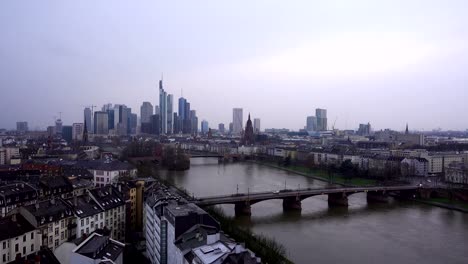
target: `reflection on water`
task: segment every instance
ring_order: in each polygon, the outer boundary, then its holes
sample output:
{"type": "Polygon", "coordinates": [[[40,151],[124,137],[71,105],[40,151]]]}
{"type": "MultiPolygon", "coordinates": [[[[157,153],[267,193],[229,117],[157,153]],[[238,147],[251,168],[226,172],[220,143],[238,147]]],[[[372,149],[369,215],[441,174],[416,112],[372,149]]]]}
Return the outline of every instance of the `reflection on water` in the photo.
{"type": "MultiPolygon", "coordinates": [[[[236,223],[249,228],[256,233],[272,237],[285,246],[290,259],[297,263],[442,263],[467,263],[468,257],[467,245],[468,241],[468,215],[453,211],[411,202],[392,201],[387,204],[367,204],[364,192],[350,195],[348,208],[337,207],[329,208],[326,196],[314,196],[302,201],[302,212],[283,212],[281,199],[265,201],[252,205],[252,217],[236,217],[236,223]]],[[[275,190],[283,189],[286,181],[286,188],[316,188],[327,184],[310,178],[251,163],[236,163],[218,164],[217,159],[207,159],[192,159],[190,171],[181,172],[163,172],[163,177],[175,184],[185,188],[196,196],[205,196],[236,193],[238,187],[239,192],[275,190]]],[[[229,215],[234,216],[234,205],[222,205],[223,210],[229,215]]]]}

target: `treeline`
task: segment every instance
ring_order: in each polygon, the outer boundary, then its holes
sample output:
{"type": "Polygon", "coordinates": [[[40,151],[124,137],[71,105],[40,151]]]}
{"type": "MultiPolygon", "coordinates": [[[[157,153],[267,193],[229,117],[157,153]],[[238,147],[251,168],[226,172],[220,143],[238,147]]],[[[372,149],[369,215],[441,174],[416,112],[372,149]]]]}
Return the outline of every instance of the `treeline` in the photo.
{"type": "Polygon", "coordinates": [[[243,229],[239,227],[232,218],[226,216],[221,209],[215,207],[211,207],[205,210],[220,223],[221,229],[237,242],[245,242],[245,247],[253,251],[256,255],[262,259],[262,263],[274,264],[276,263],[281,264],[288,263],[286,264],[292,263],[286,256],[286,252],[285,248],[274,240],[260,235],[255,235],[249,230],[243,229]]]}

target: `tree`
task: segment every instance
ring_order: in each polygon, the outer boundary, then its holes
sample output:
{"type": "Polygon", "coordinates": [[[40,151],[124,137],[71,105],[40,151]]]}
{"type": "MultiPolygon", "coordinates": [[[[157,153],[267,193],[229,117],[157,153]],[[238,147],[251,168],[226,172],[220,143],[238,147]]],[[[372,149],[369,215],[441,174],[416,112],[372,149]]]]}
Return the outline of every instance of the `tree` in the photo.
{"type": "Polygon", "coordinates": [[[291,157],[288,155],[284,160],[284,166],[287,167],[291,165],[291,157]]]}
{"type": "Polygon", "coordinates": [[[339,169],[340,173],[342,173],[346,180],[351,180],[355,173],[357,173],[357,169],[351,161],[352,160],[347,159],[342,162],[339,169]]]}

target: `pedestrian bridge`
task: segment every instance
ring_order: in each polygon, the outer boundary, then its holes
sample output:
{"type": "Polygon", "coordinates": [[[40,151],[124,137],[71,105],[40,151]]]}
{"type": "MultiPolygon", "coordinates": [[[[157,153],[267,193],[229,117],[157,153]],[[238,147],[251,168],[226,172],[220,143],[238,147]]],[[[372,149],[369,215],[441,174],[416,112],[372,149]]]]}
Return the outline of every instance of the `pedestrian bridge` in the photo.
{"type": "Polygon", "coordinates": [[[209,206],[223,204],[235,204],[236,215],[244,214],[251,215],[251,205],[266,200],[283,199],[283,210],[301,210],[301,201],[312,196],[323,195],[328,195],[328,202],[329,206],[348,206],[348,196],[357,193],[366,192],[368,202],[387,202],[390,194],[398,194],[404,197],[412,197],[415,195],[424,197],[430,194],[431,189],[417,186],[372,186],[370,187],[341,187],[305,189],[287,190],[247,193],[241,193],[229,195],[225,195],[195,198],[193,202],[200,206],[209,206]]]}

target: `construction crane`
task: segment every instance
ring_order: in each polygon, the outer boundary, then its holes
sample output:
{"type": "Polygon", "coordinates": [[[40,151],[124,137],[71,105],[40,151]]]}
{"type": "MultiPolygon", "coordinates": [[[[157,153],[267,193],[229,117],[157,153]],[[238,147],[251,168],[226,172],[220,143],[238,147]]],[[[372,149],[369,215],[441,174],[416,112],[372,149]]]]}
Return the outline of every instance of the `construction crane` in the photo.
{"type": "Polygon", "coordinates": [[[335,126],[337,119],[337,117],[336,117],[333,124],[332,128],[333,132],[335,130],[335,126]]]}

